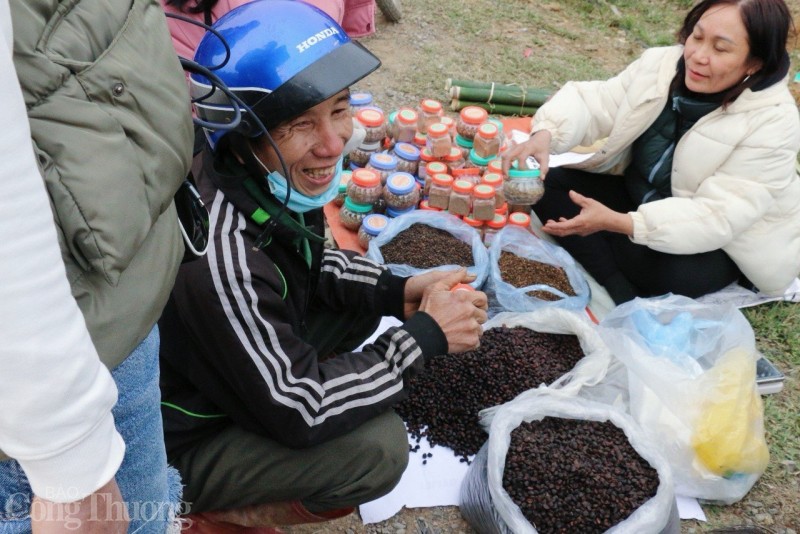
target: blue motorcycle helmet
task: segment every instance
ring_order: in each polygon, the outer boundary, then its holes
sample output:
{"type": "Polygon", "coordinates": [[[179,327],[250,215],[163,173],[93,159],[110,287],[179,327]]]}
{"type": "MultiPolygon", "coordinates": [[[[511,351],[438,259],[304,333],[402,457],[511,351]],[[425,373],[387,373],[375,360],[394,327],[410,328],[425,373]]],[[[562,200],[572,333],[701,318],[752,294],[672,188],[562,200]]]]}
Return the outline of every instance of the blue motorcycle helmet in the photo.
{"type": "MultiPolygon", "coordinates": [[[[225,63],[228,50],[218,35],[207,32],[196,49],[194,62],[211,69],[227,88],[244,102],[268,129],[299,115],[362,79],[380,66],[380,60],[359,43],[353,41],[339,25],[322,10],[298,0],[255,0],[227,12],[212,27],[228,44],[230,56],[225,63]]],[[[211,123],[227,124],[234,120],[236,112],[229,98],[202,74],[194,72],[189,76],[190,90],[198,118],[211,123]]],[[[226,134],[232,131],[247,137],[257,137],[264,133],[243,109],[240,123],[233,129],[205,129],[212,150],[226,134]]]]}

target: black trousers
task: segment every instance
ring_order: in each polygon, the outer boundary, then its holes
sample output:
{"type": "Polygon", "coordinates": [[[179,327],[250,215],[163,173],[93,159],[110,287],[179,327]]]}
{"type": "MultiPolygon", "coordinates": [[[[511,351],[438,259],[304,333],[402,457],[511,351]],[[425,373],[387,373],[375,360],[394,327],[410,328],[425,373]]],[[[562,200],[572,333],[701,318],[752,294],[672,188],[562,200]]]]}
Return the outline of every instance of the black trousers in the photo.
{"type": "MultiPolygon", "coordinates": [[[[703,253],[682,255],[660,252],[632,242],[626,235],[608,232],[599,232],[585,237],[578,236],[556,237],[557,242],[571,254],[597,282],[604,286],[617,304],[630,300],[637,296],[648,297],[672,293],[695,298],[720,289],[742,277],[740,270],[725,252],[720,249],[703,253]]],[[[638,206],[631,198],[621,176],[605,175],[559,167],[550,170],[545,180],[545,194],[532,209],[543,223],[550,219],[557,220],[561,217],[571,218],[579,214],[580,208],[572,202],[568,195],[570,189],[598,201],[613,210],[624,213],[635,210],[638,206]]]]}

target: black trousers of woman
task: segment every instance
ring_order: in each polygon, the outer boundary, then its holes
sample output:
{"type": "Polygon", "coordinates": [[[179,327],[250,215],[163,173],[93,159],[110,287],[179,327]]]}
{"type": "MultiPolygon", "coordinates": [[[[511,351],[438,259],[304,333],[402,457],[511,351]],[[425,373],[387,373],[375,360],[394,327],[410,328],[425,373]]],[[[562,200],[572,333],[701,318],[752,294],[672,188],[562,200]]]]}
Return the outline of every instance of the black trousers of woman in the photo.
{"type": "MultiPolygon", "coordinates": [[[[672,293],[695,298],[718,290],[739,279],[742,272],[722,249],[702,253],[681,255],[660,252],[632,242],[626,235],[603,231],[584,237],[578,236],[556,237],[556,241],[574,257],[598,283],[605,287],[616,304],[632,300],[635,296],[648,297],[672,293]]],[[[625,213],[636,210],[637,206],[628,193],[623,177],[590,173],[573,169],[559,167],[550,170],[545,180],[545,195],[532,208],[543,224],[548,220],[557,220],[561,217],[571,218],[579,214],[580,208],[567,196],[570,189],[598,201],[615,211],[625,213]]]]}

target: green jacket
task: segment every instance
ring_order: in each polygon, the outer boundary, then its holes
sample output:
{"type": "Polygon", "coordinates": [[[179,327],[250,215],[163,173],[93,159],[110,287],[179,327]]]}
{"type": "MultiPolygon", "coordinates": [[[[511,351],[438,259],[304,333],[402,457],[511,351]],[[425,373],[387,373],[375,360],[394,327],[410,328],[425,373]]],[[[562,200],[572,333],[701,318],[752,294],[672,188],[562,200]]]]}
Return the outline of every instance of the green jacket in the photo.
{"type": "Polygon", "coordinates": [[[29,115],[32,137],[51,201],[69,281],[102,361],[112,369],[124,360],[156,324],[174,281],[184,251],[172,197],[189,170],[193,136],[188,93],[184,75],[171,43],[164,14],[156,0],[11,0],[15,63],[29,115]]]}

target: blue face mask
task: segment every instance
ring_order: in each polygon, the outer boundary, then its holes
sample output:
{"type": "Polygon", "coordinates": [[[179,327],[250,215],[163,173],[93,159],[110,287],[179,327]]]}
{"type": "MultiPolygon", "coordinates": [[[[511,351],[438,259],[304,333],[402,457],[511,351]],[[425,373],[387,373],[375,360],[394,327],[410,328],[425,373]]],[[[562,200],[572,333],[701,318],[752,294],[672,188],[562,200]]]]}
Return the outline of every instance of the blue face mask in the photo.
{"type": "MultiPolygon", "coordinates": [[[[296,213],[305,213],[314,209],[320,208],[335,198],[338,193],[338,188],[342,173],[342,166],[343,158],[337,162],[335,174],[328,187],[323,193],[312,197],[307,196],[296,189],[292,190],[287,208],[296,213]]],[[[286,197],[287,189],[287,182],[280,172],[274,171],[267,174],[266,177],[270,191],[279,202],[283,203],[286,197]]]]}

